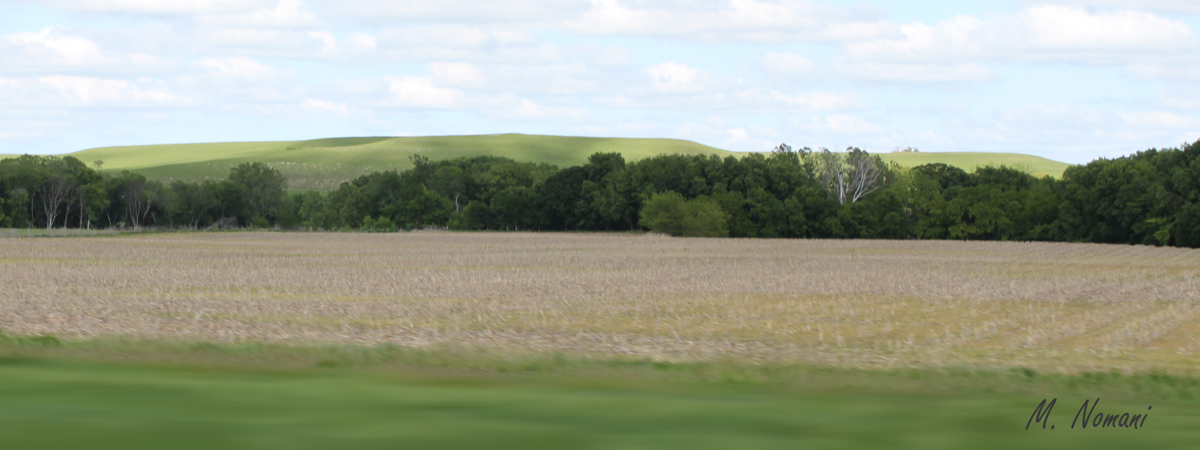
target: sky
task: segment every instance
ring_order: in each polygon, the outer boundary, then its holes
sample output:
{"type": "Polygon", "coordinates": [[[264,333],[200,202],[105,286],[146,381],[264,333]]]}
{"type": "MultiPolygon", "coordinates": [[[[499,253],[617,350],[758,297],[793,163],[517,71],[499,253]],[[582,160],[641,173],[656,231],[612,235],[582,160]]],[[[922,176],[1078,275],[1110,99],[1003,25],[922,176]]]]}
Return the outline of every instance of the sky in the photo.
{"type": "Polygon", "coordinates": [[[347,136],[407,136],[512,133],[685,139],[732,151],[767,151],[782,142],[797,147],[843,149],[852,145],[875,153],[910,147],[925,151],[1019,152],[1076,164],[1151,148],[1173,147],[1200,139],[1200,0],[920,1],[672,0],[170,0],[0,0],[0,154],[56,154],[103,146],[198,142],[293,140],[347,136]]]}

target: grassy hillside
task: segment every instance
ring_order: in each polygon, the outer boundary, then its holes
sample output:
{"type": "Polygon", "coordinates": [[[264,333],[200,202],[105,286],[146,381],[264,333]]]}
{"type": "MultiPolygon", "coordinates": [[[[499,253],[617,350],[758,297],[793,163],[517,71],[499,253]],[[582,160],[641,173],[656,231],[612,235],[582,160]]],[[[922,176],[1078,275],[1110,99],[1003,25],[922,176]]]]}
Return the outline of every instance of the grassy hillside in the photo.
{"type": "Polygon", "coordinates": [[[504,134],[463,136],[334,138],[304,141],[187,144],[96,148],[71,154],[86,162],[104,160],[104,170],[130,170],[160,179],[200,180],[227,176],[230,168],[242,162],[266,162],[277,168],[289,178],[292,189],[333,189],[341,182],[372,171],[409,168],[411,155],[420,154],[435,160],[467,156],[492,155],[508,157],[520,161],[545,162],[563,167],[585,163],[588,156],[597,152],[620,152],[629,160],[636,160],[662,153],[705,154],[733,154],[726,151],[688,141],[663,139],[600,138],[504,134]]]}
{"type": "Polygon", "coordinates": [[[1039,177],[1049,175],[1057,178],[1061,176],[1069,164],[1031,155],[1007,153],[943,152],[941,153],[881,153],[880,155],[886,162],[895,162],[900,165],[910,167],[933,163],[942,163],[972,171],[977,167],[984,166],[1002,165],[1019,169],[1039,177]]]}
{"type": "MultiPolygon", "coordinates": [[[[662,153],[741,155],[690,141],[669,139],[605,138],[509,134],[461,136],[331,138],[303,141],[209,143],[111,147],[84,150],[70,154],[88,163],[103,159],[105,171],[129,170],[158,179],[195,181],[226,178],[230,168],[245,162],[265,162],[278,169],[289,178],[291,190],[330,190],[342,182],[370,172],[411,167],[410,156],[418,154],[437,160],[466,156],[492,155],[508,157],[520,161],[544,162],[563,167],[585,163],[588,156],[597,152],[620,152],[631,162],[662,153]]],[[[883,153],[882,158],[909,167],[934,162],[941,162],[971,170],[978,166],[1003,165],[1020,168],[1036,175],[1061,176],[1067,164],[1029,155],[998,153],[883,153]]]]}

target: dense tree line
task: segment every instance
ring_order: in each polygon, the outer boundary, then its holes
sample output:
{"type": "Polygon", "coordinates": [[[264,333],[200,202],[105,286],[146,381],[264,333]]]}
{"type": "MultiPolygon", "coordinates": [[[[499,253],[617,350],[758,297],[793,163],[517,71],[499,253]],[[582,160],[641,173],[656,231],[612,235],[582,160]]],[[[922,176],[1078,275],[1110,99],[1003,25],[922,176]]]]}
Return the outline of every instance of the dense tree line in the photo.
{"type": "Polygon", "coordinates": [[[260,163],[238,165],[226,180],[191,183],[176,181],[166,184],[126,171],[113,175],[99,173],[100,160],[93,169],[72,156],[62,157],[24,155],[20,157],[0,160],[0,227],[83,228],[133,228],[159,227],[174,228],[235,227],[242,225],[266,227],[274,223],[287,224],[289,211],[285,180],[278,171],[260,163]]]}
{"type": "Polygon", "coordinates": [[[852,148],[842,154],[779,146],[774,152],[737,157],[662,155],[630,163],[617,153],[596,153],[584,165],[564,168],[486,156],[434,161],[414,156],[412,170],[374,172],[344,183],[333,192],[286,193],[286,179],[264,163],[243,164],[232,169],[228,179],[191,183],[176,181],[165,184],[128,172],[108,176],[72,157],[26,156],[0,161],[0,227],[140,228],[145,227],[201,229],[219,227],[388,231],[433,227],[466,230],[588,230],[595,231],[654,230],[676,235],[751,237],[1014,240],[1123,243],[1200,247],[1200,141],[1177,149],[1149,150],[1121,158],[1100,160],[1067,169],[1062,179],[1040,178],[1006,167],[982,167],[971,173],[941,163],[907,169],[884,165],[877,156],[852,148]]]}

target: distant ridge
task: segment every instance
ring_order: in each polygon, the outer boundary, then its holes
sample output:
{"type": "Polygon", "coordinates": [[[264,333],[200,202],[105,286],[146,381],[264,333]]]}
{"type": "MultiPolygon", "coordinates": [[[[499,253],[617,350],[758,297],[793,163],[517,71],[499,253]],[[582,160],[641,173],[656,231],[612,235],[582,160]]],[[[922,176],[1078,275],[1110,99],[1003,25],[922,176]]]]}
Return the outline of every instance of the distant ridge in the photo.
{"type": "Polygon", "coordinates": [[[411,168],[410,156],[418,154],[437,160],[466,156],[502,156],[516,160],[548,163],[563,167],[583,164],[591,154],[598,152],[618,152],[631,161],[663,153],[732,155],[733,153],[685,140],[663,139],[572,137],[516,134],[404,137],[354,137],[293,141],[181,144],[96,148],[70,154],[88,163],[98,159],[104,161],[103,170],[129,170],[159,179],[203,180],[224,178],[232,167],[244,162],[262,162],[270,164],[289,178],[290,188],[294,190],[316,189],[327,190],[336,188],[340,183],[374,171],[411,168]]]}
{"type": "MultiPolygon", "coordinates": [[[[340,183],[370,172],[411,168],[410,156],[419,154],[434,160],[486,155],[507,157],[515,160],[554,164],[560,167],[584,164],[591,154],[598,152],[620,152],[629,162],[664,153],[732,155],[739,156],[746,153],[728,151],[685,140],[649,138],[613,138],[510,134],[487,135],[402,137],[348,137],[293,141],[203,143],[107,147],[84,150],[68,154],[89,164],[102,159],[104,172],[128,170],[156,179],[195,181],[225,178],[232,167],[245,162],[262,162],[270,164],[287,176],[292,190],[328,190],[336,188],[340,183]]],[[[998,153],[879,153],[884,159],[905,166],[941,162],[971,171],[978,166],[1005,164],[1038,175],[1061,176],[1067,164],[1029,155],[998,153]]]]}
{"type": "Polygon", "coordinates": [[[884,160],[890,162],[895,162],[900,165],[910,167],[933,163],[942,163],[961,168],[972,173],[976,167],[981,167],[1002,165],[1024,171],[1040,178],[1047,175],[1057,178],[1061,178],[1064,171],[1072,165],[1041,157],[1030,155],[1014,153],[951,152],[932,152],[930,153],[878,153],[884,160]]]}

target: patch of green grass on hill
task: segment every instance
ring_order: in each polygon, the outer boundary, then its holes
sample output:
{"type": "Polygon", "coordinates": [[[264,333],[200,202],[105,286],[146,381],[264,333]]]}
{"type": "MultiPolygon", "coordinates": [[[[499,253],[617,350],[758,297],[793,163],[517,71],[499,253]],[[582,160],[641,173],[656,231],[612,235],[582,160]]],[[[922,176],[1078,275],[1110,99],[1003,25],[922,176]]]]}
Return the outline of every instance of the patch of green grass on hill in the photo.
{"type": "Polygon", "coordinates": [[[1072,165],[1032,155],[1009,153],[942,152],[932,153],[882,153],[878,154],[887,162],[895,162],[901,166],[910,167],[933,163],[942,163],[961,168],[972,173],[977,167],[996,166],[1001,165],[1021,170],[1039,177],[1048,175],[1057,178],[1061,178],[1064,171],[1072,165]]]}
{"type": "Polygon", "coordinates": [[[562,167],[584,164],[589,156],[597,152],[620,152],[629,162],[664,153],[729,155],[733,153],[689,141],[667,139],[606,138],[501,134],[493,135],[456,136],[340,138],[294,141],[243,143],[186,144],[97,148],[71,154],[87,163],[103,159],[105,171],[129,170],[157,179],[195,181],[225,178],[232,167],[245,162],[264,162],[276,168],[289,178],[291,190],[331,190],[342,182],[375,171],[411,168],[410,156],[418,154],[437,160],[466,156],[492,155],[527,161],[553,164],[562,167]]]}
{"type": "MultiPolygon", "coordinates": [[[[485,155],[508,157],[514,160],[553,164],[562,167],[584,164],[589,156],[597,152],[619,152],[630,162],[661,154],[708,154],[741,156],[746,153],[730,152],[690,141],[670,139],[608,138],[510,134],[490,135],[402,137],[351,137],[293,141],[209,143],[108,147],[85,150],[70,154],[89,164],[103,159],[103,171],[110,172],[128,170],[168,182],[173,180],[196,181],[226,178],[231,168],[241,163],[264,162],[281,171],[289,180],[289,190],[332,190],[343,182],[374,171],[403,170],[411,167],[410,157],[417,154],[436,160],[485,155]]],[[[1004,165],[1020,169],[1036,175],[1060,177],[1068,164],[1029,155],[1005,153],[879,153],[884,160],[910,167],[940,161],[972,172],[977,166],[1004,165]]]]}

